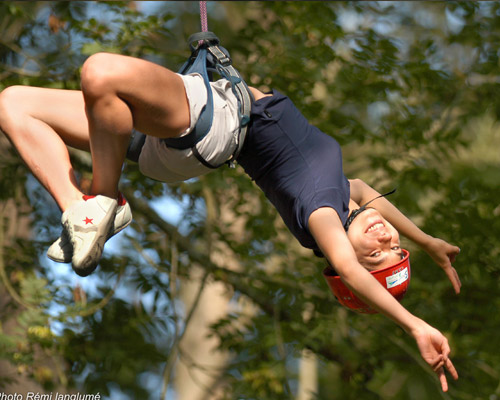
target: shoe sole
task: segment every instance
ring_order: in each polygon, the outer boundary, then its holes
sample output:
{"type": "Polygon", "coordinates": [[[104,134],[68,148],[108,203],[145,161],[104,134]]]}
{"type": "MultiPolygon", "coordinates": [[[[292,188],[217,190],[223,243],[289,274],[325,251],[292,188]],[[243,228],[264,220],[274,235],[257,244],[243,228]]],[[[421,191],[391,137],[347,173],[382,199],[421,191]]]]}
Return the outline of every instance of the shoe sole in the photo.
{"type": "MultiPolygon", "coordinates": [[[[62,263],[70,263],[72,260],[72,248],[71,244],[66,252],[64,247],[60,245],[61,240],[60,237],[57,241],[58,244],[55,243],[50,246],[59,245],[61,250],[62,257],[60,257],[51,253],[50,248],[47,252],[47,257],[55,262],[62,263]]],[[[113,232],[107,239],[108,241],[112,237],[120,232],[131,224],[132,220],[131,218],[126,224],[115,230],[113,232]]],[[[70,240],[69,238],[65,239],[69,242],[70,240]]]]}

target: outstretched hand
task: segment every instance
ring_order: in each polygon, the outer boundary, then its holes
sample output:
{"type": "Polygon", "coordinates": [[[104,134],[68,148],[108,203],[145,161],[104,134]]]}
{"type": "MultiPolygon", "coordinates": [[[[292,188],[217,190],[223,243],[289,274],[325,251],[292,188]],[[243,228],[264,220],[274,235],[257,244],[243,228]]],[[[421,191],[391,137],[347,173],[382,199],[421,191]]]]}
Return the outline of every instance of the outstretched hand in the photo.
{"type": "Polygon", "coordinates": [[[458,380],[458,374],[453,364],[449,358],[450,348],[447,340],[441,332],[427,324],[423,323],[425,325],[418,330],[419,331],[412,333],[417,343],[422,358],[432,367],[433,371],[437,374],[443,391],[446,392],[448,389],[447,379],[445,373],[445,368],[450,373],[454,380],[458,380]]]}
{"type": "Polygon", "coordinates": [[[436,238],[432,238],[425,246],[425,250],[431,257],[445,272],[451,282],[456,293],[460,293],[461,282],[457,272],[452,265],[460,251],[459,247],[451,245],[443,240],[436,238]]]}

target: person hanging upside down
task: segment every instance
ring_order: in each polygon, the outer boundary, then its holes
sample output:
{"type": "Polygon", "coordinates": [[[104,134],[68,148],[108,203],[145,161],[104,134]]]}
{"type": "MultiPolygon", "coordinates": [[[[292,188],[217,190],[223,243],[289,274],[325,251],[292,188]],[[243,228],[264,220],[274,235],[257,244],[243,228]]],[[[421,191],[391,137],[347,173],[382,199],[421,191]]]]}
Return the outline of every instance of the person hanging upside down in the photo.
{"type": "MultiPolygon", "coordinates": [[[[221,165],[234,153],[240,125],[238,100],[231,89],[231,83],[224,79],[211,83],[214,106],[214,117],[211,129],[192,149],[179,150],[166,145],[164,139],[185,136],[193,130],[207,101],[207,92],[201,75],[180,75],[148,61],[114,54],[99,53],[88,58],[81,71],[81,91],[14,86],[0,92],[0,129],[4,132],[34,175],[54,198],[62,212],[62,235],[48,250],[48,257],[60,262],[71,262],[76,273],[82,276],[90,274],[97,266],[107,239],[126,227],[133,220],[130,207],[117,188],[128,149],[135,152],[139,168],[144,175],[165,182],[186,180],[212,171],[204,164],[221,165]],[[78,185],[66,145],[91,152],[93,179],[89,196],[84,195],[78,185]],[[141,148],[129,149],[132,132],[141,132],[147,136],[141,148]]],[[[254,88],[249,88],[254,99],[245,142],[237,161],[264,192],[293,234],[303,246],[323,254],[349,289],[373,309],[393,320],[415,339],[422,356],[438,375],[443,391],[448,389],[444,368],[457,380],[458,375],[449,357],[450,351],[447,339],[436,329],[407,311],[369,272],[398,262],[402,256],[398,231],[424,249],[444,271],[459,294],[461,283],[452,264],[460,248],[425,234],[384,197],[374,200],[369,207],[352,218],[347,233],[344,226],[351,212],[380,194],[359,179],[349,180],[344,176],[340,146],[334,139],[311,125],[286,96],[277,91],[265,94],[254,88]]]]}

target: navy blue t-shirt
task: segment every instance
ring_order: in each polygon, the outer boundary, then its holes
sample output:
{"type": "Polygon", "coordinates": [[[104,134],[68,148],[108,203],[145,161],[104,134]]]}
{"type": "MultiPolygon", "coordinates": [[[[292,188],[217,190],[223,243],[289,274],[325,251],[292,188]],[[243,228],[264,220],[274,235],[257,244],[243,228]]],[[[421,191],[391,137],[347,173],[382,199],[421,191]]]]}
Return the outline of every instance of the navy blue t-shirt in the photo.
{"type": "Polygon", "coordinates": [[[347,220],[350,191],[349,183],[343,173],[341,149],[337,141],[310,124],[294,105],[289,98],[274,90],[272,96],[265,97],[253,103],[251,120],[244,146],[237,161],[262,190],[277,210],[292,233],[304,247],[315,250],[319,250],[308,228],[308,220],[312,212],[321,207],[330,207],[336,210],[343,224],[347,220]]]}

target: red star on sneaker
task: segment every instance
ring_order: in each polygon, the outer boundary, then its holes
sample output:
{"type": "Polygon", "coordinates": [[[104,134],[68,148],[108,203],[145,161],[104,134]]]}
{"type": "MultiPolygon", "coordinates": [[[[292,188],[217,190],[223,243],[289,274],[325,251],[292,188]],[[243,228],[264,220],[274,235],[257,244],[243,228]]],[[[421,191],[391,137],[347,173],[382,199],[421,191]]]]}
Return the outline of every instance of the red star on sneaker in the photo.
{"type": "Polygon", "coordinates": [[[93,224],[93,219],[87,217],[82,221],[85,222],[86,226],[88,224],[93,224]]]}

